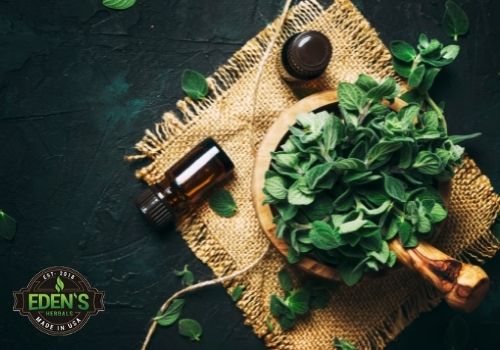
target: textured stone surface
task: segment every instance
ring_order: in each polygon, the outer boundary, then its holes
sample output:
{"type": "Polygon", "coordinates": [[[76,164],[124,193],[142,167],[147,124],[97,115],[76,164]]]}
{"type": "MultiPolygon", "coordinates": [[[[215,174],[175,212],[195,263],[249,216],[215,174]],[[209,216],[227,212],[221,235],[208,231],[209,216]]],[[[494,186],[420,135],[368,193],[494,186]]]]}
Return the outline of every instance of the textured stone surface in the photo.
{"type": "MultiPolygon", "coordinates": [[[[18,220],[19,228],[14,242],[0,241],[0,261],[2,268],[0,295],[0,349],[61,349],[70,347],[74,349],[137,349],[143,338],[148,320],[165,298],[180,287],[180,281],[170,272],[188,262],[199,279],[211,278],[210,271],[195,259],[176,232],[156,233],[146,225],[132,204],[132,199],[143,187],[133,177],[134,167],[123,162],[122,157],[154,122],[182,96],[179,80],[183,68],[193,68],[208,74],[279,13],[283,1],[175,0],[139,0],[137,6],[119,13],[103,8],[98,0],[62,1],[2,0],[0,7],[0,207],[18,220]],[[12,291],[23,287],[36,272],[49,265],[68,265],[84,273],[96,287],[106,292],[106,311],[91,319],[82,331],[69,337],[55,338],[39,333],[23,318],[11,311],[12,291]]],[[[482,138],[467,143],[468,150],[497,188],[500,184],[498,153],[500,149],[500,53],[498,47],[500,3],[493,0],[465,1],[465,7],[471,19],[471,33],[459,43],[464,46],[459,59],[439,79],[433,93],[437,100],[446,100],[450,132],[454,133],[483,132],[482,138]]],[[[192,343],[177,335],[176,327],[157,330],[150,349],[264,349],[263,344],[242,321],[242,315],[220,286],[187,297],[184,316],[198,319],[205,328],[201,344],[192,343]]],[[[415,41],[421,31],[445,40],[439,24],[442,13],[442,1],[356,0],[356,4],[379,31],[385,43],[400,38],[415,41]]],[[[500,323],[500,259],[496,258],[485,265],[493,280],[492,291],[481,309],[466,317],[472,329],[470,348],[491,349],[500,348],[500,336],[497,330],[500,323]]],[[[447,323],[454,313],[444,304],[412,324],[388,349],[443,349],[442,337],[447,323]]]]}

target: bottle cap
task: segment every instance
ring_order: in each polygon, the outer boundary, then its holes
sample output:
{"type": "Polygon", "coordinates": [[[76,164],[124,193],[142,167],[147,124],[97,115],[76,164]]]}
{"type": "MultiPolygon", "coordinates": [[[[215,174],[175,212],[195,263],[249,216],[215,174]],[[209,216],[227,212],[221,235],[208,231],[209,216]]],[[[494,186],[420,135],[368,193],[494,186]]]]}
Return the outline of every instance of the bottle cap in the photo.
{"type": "Polygon", "coordinates": [[[137,198],[136,201],[136,205],[149,222],[153,223],[158,229],[164,228],[170,225],[174,221],[174,217],[173,213],[169,207],[164,203],[156,192],[150,188],[146,188],[137,198]]]}
{"type": "Polygon", "coordinates": [[[288,40],[283,51],[283,57],[284,65],[289,74],[299,79],[307,80],[315,78],[321,75],[327,67],[332,56],[332,47],[330,42],[324,34],[316,31],[308,31],[297,34],[288,40]]]}

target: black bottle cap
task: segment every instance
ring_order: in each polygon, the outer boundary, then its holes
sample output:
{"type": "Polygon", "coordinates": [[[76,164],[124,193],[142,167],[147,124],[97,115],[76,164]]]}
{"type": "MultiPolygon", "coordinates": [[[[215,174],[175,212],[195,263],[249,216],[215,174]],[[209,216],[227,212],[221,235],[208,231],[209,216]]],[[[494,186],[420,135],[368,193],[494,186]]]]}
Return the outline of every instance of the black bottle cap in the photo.
{"type": "Polygon", "coordinates": [[[332,56],[332,47],[330,42],[324,34],[316,31],[307,31],[292,36],[285,44],[282,55],[283,62],[284,66],[290,75],[298,79],[307,80],[315,78],[319,76],[324,72],[328,65],[332,56]]]}
{"type": "Polygon", "coordinates": [[[136,201],[136,205],[146,218],[150,222],[154,224],[158,229],[162,229],[172,224],[174,220],[174,215],[170,208],[160,199],[159,194],[150,188],[146,188],[137,198],[136,201]]]}

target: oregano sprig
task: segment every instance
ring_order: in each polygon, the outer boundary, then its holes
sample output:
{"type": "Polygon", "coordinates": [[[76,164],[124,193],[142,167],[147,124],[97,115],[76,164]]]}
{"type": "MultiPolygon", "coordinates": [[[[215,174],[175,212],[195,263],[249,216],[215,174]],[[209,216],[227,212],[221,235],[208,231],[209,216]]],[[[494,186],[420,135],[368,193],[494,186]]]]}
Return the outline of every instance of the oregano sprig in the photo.
{"type": "MultiPolygon", "coordinates": [[[[272,294],[270,300],[270,309],[271,313],[277,320],[283,330],[288,330],[292,328],[298,318],[304,316],[312,309],[325,308],[329,299],[329,292],[325,285],[320,281],[312,279],[306,282],[301,286],[295,286],[289,271],[285,268],[278,273],[278,277],[279,283],[284,293],[284,297],[272,294]]],[[[268,329],[271,322],[267,319],[268,329]]]]}

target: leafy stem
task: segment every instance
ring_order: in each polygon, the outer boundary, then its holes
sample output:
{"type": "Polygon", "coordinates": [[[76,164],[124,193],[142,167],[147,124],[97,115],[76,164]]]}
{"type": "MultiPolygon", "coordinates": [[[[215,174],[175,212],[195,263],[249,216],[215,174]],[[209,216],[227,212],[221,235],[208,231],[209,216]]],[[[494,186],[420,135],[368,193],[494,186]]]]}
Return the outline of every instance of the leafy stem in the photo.
{"type": "Polygon", "coordinates": [[[430,105],[433,110],[437,113],[444,131],[447,135],[447,125],[445,117],[441,109],[432,98],[429,94],[430,93],[426,92],[425,97],[426,102],[430,105]]]}

